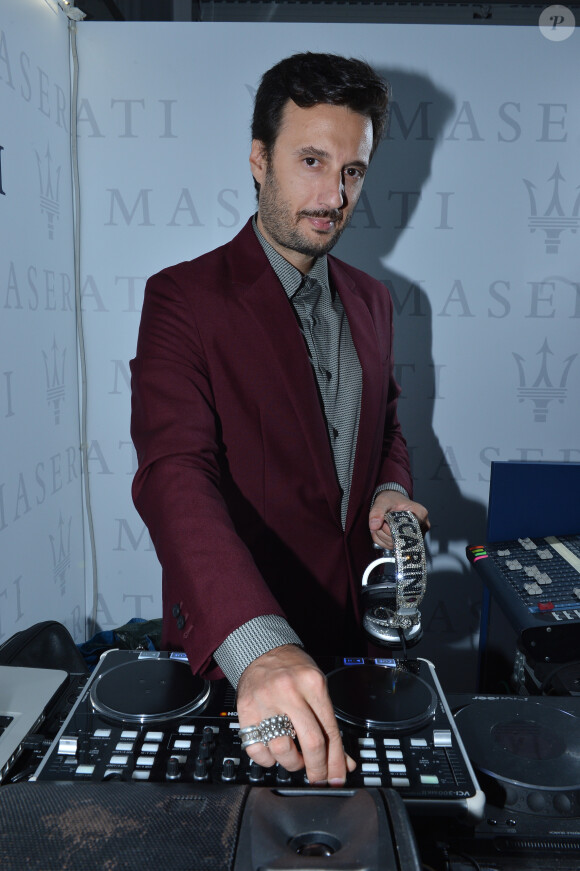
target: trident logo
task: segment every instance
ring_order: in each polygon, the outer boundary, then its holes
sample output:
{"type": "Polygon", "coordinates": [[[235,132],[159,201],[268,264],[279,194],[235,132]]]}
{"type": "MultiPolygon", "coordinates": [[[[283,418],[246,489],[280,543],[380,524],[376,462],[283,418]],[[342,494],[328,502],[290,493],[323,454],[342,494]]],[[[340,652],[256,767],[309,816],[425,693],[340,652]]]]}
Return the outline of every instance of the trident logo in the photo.
{"type": "Polygon", "coordinates": [[[543,215],[539,214],[538,204],[536,196],[537,187],[530,181],[523,178],[530,200],[530,209],[529,226],[532,233],[538,229],[543,230],[546,235],[545,241],[546,253],[551,254],[558,253],[562,233],[569,229],[575,234],[580,222],[579,216],[580,210],[580,195],[579,193],[567,216],[561,201],[561,183],[565,181],[558,164],[557,164],[553,173],[546,181],[553,182],[551,197],[543,215]]]}
{"type": "Polygon", "coordinates": [[[53,406],[56,426],[60,423],[61,407],[61,403],[65,397],[65,392],[64,373],[65,367],[66,349],[64,349],[60,355],[58,352],[58,346],[54,337],[51,353],[47,355],[46,351],[42,351],[45,369],[47,390],[47,400],[48,404],[53,406]]]}
{"type": "Polygon", "coordinates": [[[55,219],[58,219],[60,214],[59,191],[61,167],[57,168],[53,178],[52,159],[50,153],[50,148],[47,143],[46,153],[43,161],[37,151],[35,151],[38,165],[40,192],[40,205],[41,213],[45,213],[47,217],[49,238],[51,241],[54,237],[54,231],[55,219]]]}
{"type": "Polygon", "coordinates": [[[517,392],[520,403],[527,399],[533,402],[534,419],[535,423],[546,423],[549,403],[555,400],[564,403],[566,396],[566,384],[571,366],[578,354],[574,354],[564,359],[559,385],[555,386],[550,377],[548,370],[548,355],[554,356],[549,346],[546,338],[538,353],[540,357],[540,369],[535,381],[530,387],[526,386],[526,376],[524,366],[525,359],[519,354],[513,353],[519,372],[519,386],[517,392]]]}
{"type": "Polygon", "coordinates": [[[63,519],[62,514],[59,517],[58,532],[57,536],[49,535],[53,559],[53,577],[54,583],[60,585],[61,597],[66,593],[66,574],[70,566],[71,540],[71,534],[72,516],[68,521],[67,525],[63,519]]]}

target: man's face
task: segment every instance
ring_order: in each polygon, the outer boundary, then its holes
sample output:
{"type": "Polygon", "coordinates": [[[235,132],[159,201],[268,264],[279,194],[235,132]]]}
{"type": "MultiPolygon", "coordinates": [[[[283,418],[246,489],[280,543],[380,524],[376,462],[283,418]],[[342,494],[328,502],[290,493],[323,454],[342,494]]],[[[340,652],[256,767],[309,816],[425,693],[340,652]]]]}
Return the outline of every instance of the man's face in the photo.
{"type": "Polygon", "coordinates": [[[278,135],[271,156],[266,154],[261,142],[254,140],[250,160],[252,171],[260,186],[257,226],[272,246],[303,273],[309,270],[314,259],[332,248],[349,221],[360,194],[365,174],[369,164],[372,145],[372,123],[370,119],[342,106],[318,104],[310,108],[300,108],[291,100],[285,106],[278,135]]]}

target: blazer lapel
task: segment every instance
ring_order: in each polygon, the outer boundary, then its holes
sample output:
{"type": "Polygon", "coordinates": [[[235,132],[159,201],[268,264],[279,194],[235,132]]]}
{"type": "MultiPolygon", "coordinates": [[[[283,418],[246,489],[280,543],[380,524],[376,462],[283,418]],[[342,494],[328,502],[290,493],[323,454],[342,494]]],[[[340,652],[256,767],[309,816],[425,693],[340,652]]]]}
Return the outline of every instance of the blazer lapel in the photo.
{"type": "MultiPolygon", "coordinates": [[[[234,242],[244,237],[244,255],[233,261],[234,287],[238,300],[257,327],[256,342],[260,334],[265,366],[274,365],[286,391],[296,425],[300,426],[309,447],[313,463],[322,481],[330,508],[340,525],[340,492],[326,426],[320,403],[314,375],[301,331],[284,290],[268,262],[250,225],[244,229],[234,242]]],[[[293,430],[289,424],[289,439],[293,430]]]]}

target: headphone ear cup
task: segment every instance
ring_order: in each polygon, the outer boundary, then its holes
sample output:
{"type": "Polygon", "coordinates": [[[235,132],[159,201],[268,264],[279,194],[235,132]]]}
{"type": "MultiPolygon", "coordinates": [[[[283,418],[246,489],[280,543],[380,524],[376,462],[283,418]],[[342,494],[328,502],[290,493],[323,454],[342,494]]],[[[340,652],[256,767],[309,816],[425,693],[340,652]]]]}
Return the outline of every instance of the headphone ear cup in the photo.
{"type": "Polygon", "coordinates": [[[364,574],[360,597],[360,608],[362,616],[362,626],[368,638],[375,644],[391,647],[400,646],[398,632],[390,629],[387,620],[393,617],[396,611],[396,583],[395,579],[396,565],[395,560],[390,551],[383,551],[383,556],[371,563],[364,574]]]}
{"type": "Polygon", "coordinates": [[[362,614],[364,614],[372,607],[371,602],[370,589],[368,586],[362,587],[360,599],[361,607],[360,609],[362,614]]]}

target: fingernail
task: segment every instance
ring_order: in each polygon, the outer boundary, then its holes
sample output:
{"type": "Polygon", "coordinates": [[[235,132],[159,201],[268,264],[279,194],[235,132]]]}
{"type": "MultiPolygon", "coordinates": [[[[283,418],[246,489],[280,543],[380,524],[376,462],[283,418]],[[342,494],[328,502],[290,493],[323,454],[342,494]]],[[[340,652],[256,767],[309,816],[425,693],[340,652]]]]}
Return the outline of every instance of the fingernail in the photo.
{"type": "Polygon", "coordinates": [[[328,785],[328,781],[326,780],[320,780],[322,781],[317,781],[312,784],[314,786],[323,787],[328,785]]]}
{"type": "Polygon", "coordinates": [[[340,778],[334,778],[329,781],[329,785],[332,787],[340,787],[344,786],[345,782],[345,780],[340,778]]]}

